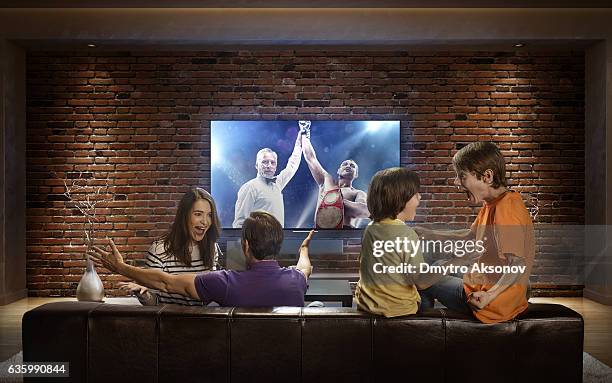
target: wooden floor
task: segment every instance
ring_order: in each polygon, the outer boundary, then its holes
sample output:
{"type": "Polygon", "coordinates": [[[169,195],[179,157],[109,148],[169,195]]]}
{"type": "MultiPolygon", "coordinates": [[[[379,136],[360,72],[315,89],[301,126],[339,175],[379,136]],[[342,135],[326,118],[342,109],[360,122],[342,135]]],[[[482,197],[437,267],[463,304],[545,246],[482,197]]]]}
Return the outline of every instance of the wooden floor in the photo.
{"type": "MultiPolygon", "coordinates": [[[[612,306],[606,306],[584,298],[531,298],[529,302],[538,303],[555,303],[564,305],[578,312],[585,318],[585,333],[584,350],[609,366],[612,366],[612,306]]],[[[74,300],[74,298],[26,298],[8,305],[0,306],[0,361],[4,361],[21,350],[21,321],[23,314],[27,311],[45,303],[60,301],[74,300]]],[[[106,298],[107,303],[115,303],[134,304],[136,300],[127,298],[106,298]]]]}

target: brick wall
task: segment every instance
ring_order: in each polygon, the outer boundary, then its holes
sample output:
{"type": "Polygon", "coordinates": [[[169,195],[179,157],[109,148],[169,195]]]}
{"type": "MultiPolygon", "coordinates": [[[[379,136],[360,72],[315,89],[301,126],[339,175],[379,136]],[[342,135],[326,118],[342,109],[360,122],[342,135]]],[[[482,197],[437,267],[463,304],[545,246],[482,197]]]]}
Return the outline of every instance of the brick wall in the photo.
{"type": "MultiPolygon", "coordinates": [[[[537,223],[580,224],[584,223],[584,52],[397,52],[249,51],[221,52],[37,52],[28,54],[27,79],[27,271],[30,296],[73,295],[84,267],[82,240],[83,217],[65,203],[63,178],[85,177],[90,183],[104,185],[108,177],[115,199],[99,211],[99,236],[112,236],[128,259],[141,259],[151,241],[169,227],[177,201],[185,190],[195,184],[210,189],[209,121],[217,119],[296,119],[328,120],[394,119],[401,121],[401,163],[420,172],[423,200],[416,219],[422,221],[467,224],[477,212],[451,184],[453,173],[449,168],[451,157],[463,144],[477,140],[493,140],[506,154],[511,185],[520,191],[533,193],[541,201],[537,223]]],[[[553,245],[543,238],[538,245],[547,250],[539,255],[532,280],[546,284],[581,284],[580,267],[571,255],[558,256],[553,245]]],[[[346,241],[344,257],[315,259],[319,270],[357,271],[358,234],[339,233],[346,241]]],[[[108,289],[118,277],[102,275],[108,289]]]]}

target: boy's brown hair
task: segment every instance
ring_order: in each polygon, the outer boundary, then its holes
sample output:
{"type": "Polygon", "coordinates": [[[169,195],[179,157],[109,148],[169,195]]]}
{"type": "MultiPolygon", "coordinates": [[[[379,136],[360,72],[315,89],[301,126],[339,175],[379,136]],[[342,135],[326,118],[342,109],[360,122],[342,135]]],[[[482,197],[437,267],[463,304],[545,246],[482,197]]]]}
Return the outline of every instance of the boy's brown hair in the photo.
{"type": "Polygon", "coordinates": [[[370,219],[376,222],[386,218],[395,219],[399,213],[403,210],[407,202],[419,191],[420,183],[418,175],[414,172],[405,168],[395,167],[382,170],[377,172],[372,179],[367,195],[367,206],[370,213],[370,219]]]}
{"type": "Polygon", "coordinates": [[[498,188],[502,186],[507,186],[507,182],[505,174],[505,162],[500,150],[494,143],[488,142],[473,142],[460,149],[453,157],[453,164],[457,173],[465,171],[474,173],[479,180],[487,169],[491,169],[493,173],[493,181],[491,187],[498,188]]]}

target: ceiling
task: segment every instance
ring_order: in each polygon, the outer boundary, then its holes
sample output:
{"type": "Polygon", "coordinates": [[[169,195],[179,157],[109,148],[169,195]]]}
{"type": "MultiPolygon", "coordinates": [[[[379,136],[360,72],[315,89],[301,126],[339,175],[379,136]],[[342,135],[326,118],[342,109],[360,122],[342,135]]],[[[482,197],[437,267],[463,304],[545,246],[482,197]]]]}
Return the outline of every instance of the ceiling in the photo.
{"type": "Polygon", "coordinates": [[[0,3],[0,8],[608,8],[612,6],[612,2],[608,0],[585,0],[579,1],[557,0],[422,0],[293,0],[75,0],[5,0],[0,3]]]}
{"type": "MultiPolygon", "coordinates": [[[[79,8],[68,7],[73,1],[17,1],[5,0],[0,11],[0,39],[10,40],[28,49],[82,49],[92,42],[99,49],[217,49],[286,47],[292,49],[317,49],[326,48],[343,49],[513,49],[515,43],[527,43],[527,48],[582,49],[597,41],[610,40],[612,33],[612,8],[560,8],[578,3],[567,1],[464,1],[461,8],[442,8],[453,1],[336,1],[217,1],[114,1],[78,0],[79,8]],[[509,3],[515,5],[524,3],[545,5],[554,3],[558,8],[495,8],[509,3]],[[289,6],[311,4],[322,6],[305,8],[264,8],[255,6],[289,6]],[[348,3],[370,7],[325,8],[330,4],[338,7],[348,3]],[[468,8],[487,3],[490,8],[468,8]],[[178,8],[178,5],[196,6],[191,8],[178,8]],[[399,4],[414,8],[398,8],[399,4]],[[7,8],[12,4],[22,8],[7,8]]],[[[582,5],[612,4],[612,1],[587,1],[582,5]]]]}

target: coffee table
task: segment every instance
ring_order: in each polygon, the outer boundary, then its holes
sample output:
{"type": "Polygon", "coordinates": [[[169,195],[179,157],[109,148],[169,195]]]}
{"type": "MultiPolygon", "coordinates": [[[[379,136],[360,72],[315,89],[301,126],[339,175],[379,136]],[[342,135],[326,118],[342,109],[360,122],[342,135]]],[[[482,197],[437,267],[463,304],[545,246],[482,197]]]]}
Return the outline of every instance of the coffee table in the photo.
{"type": "Polygon", "coordinates": [[[349,282],[348,280],[318,279],[310,279],[308,282],[309,286],[305,296],[305,301],[314,301],[318,300],[323,302],[338,301],[342,301],[342,307],[352,307],[352,299],[353,297],[349,282]]]}

